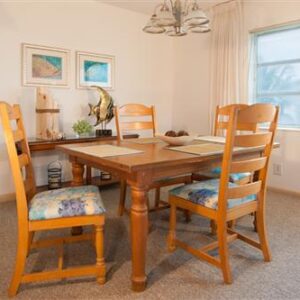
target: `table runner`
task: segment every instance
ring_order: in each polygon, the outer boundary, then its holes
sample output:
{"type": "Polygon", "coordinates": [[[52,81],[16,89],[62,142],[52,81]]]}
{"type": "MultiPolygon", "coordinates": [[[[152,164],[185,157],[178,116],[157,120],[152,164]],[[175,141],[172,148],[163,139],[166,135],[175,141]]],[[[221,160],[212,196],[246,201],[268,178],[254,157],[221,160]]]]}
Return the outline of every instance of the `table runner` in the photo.
{"type": "Polygon", "coordinates": [[[116,156],[129,155],[143,153],[143,151],[133,149],[129,148],[111,145],[96,145],[92,146],[87,146],[75,147],[71,149],[73,150],[90,155],[96,156],[99,157],[109,157],[116,156]]]}
{"type": "Polygon", "coordinates": [[[220,154],[224,152],[224,145],[220,144],[212,143],[207,143],[203,144],[189,145],[185,146],[173,147],[168,148],[168,149],[182,152],[199,155],[202,156],[206,156],[216,154],[220,154]]]}
{"type": "Polygon", "coordinates": [[[154,137],[152,138],[139,138],[127,140],[125,141],[130,142],[138,144],[145,144],[160,143],[164,142],[159,139],[154,137]]]}

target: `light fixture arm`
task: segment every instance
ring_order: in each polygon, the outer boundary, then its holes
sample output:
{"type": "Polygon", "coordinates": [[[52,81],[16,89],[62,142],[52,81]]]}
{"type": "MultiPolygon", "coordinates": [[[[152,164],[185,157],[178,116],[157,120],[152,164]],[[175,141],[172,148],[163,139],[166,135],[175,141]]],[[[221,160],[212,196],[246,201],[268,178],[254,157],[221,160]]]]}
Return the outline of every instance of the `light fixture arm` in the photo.
{"type": "Polygon", "coordinates": [[[163,2],[155,6],[153,15],[148,23],[143,30],[148,33],[155,33],[153,34],[165,33],[171,36],[181,36],[185,35],[189,32],[202,33],[210,31],[209,25],[209,20],[205,14],[200,8],[199,5],[198,0],[164,0],[163,2]]]}

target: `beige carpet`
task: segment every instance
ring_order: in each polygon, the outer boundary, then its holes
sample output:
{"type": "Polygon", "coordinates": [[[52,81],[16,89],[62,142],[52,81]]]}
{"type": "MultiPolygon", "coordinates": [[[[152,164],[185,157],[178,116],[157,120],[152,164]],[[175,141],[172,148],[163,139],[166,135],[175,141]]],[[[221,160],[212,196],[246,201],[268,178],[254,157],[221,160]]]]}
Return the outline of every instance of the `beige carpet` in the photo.
{"type": "MultiPolygon", "coordinates": [[[[150,218],[153,225],[148,241],[147,265],[148,285],[146,292],[138,294],[132,292],[130,288],[130,279],[131,268],[128,217],[116,217],[116,211],[119,187],[111,187],[102,190],[103,199],[108,210],[105,231],[105,255],[107,266],[107,283],[103,286],[99,286],[93,278],[86,278],[42,283],[26,284],[21,286],[17,299],[196,299],[300,299],[300,198],[273,193],[268,194],[267,220],[269,231],[269,236],[273,258],[272,263],[264,263],[260,252],[254,248],[237,241],[230,245],[231,260],[234,282],[231,286],[223,284],[221,272],[212,266],[195,258],[181,250],[171,254],[167,253],[165,240],[168,228],[168,211],[151,214],[150,218]]],[[[16,222],[15,203],[0,203],[0,299],[6,299],[6,292],[14,265],[16,242],[16,222]]],[[[178,236],[195,245],[202,245],[213,238],[209,233],[208,221],[193,215],[191,224],[185,224],[183,216],[179,213],[178,236]]],[[[65,260],[68,265],[75,265],[83,263],[91,263],[94,258],[94,251],[91,245],[84,243],[74,245],[68,245],[65,249],[65,260]]],[[[33,252],[30,256],[27,266],[28,270],[38,271],[55,266],[57,261],[55,249],[48,249],[41,252],[33,252]]],[[[238,228],[254,236],[251,217],[246,217],[238,222],[238,228]]],[[[40,235],[45,236],[45,232],[40,235]]]]}

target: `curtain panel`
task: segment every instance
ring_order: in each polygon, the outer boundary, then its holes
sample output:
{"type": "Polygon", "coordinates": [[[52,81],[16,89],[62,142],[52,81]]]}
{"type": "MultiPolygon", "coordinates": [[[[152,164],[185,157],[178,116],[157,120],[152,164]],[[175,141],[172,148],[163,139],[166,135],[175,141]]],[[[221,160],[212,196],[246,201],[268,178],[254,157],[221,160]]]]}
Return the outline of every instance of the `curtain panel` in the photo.
{"type": "Polygon", "coordinates": [[[244,37],[243,22],[243,13],[241,1],[237,0],[217,5],[212,8],[212,15],[213,19],[212,24],[211,51],[211,102],[210,100],[211,106],[211,125],[212,127],[214,116],[216,105],[224,106],[229,104],[246,102],[247,84],[247,65],[245,55],[245,47],[247,43],[244,37]]]}

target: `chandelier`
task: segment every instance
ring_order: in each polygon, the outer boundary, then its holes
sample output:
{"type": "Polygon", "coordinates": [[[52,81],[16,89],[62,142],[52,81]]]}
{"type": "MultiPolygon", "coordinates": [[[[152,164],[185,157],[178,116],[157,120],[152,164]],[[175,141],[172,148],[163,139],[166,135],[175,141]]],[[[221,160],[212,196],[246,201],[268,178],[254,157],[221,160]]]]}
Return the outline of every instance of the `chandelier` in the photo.
{"type": "Polygon", "coordinates": [[[164,2],[156,6],[153,14],[146,26],[143,29],[144,32],[154,34],[159,34],[164,33],[170,36],[182,36],[186,35],[190,32],[197,33],[205,33],[210,31],[209,23],[210,21],[206,15],[200,7],[197,0],[165,0],[164,2]]]}

